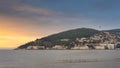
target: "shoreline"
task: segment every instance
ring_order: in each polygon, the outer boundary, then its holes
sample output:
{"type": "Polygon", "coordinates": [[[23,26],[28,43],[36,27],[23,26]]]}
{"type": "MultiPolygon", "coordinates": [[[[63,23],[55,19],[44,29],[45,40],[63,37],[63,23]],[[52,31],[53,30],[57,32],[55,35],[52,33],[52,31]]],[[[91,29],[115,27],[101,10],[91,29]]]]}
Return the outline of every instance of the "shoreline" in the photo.
{"type": "Polygon", "coordinates": [[[12,49],[15,50],[120,50],[120,49],[12,49]]]}

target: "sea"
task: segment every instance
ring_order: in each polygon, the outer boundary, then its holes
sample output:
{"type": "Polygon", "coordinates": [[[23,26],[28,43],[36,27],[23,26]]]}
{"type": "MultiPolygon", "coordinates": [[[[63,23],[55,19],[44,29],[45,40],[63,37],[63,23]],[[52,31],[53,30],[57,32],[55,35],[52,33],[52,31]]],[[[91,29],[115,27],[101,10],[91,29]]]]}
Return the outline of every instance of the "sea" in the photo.
{"type": "Polygon", "coordinates": [[[120,50],[0,50],[0,68],[120,68],[120,50]]]}

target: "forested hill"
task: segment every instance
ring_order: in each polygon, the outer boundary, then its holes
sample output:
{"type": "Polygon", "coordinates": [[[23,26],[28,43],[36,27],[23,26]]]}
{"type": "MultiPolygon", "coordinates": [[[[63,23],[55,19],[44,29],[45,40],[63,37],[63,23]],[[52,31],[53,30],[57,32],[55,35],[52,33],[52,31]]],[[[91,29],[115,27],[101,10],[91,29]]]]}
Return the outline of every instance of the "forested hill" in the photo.
{"type": "MultiPolygon", "coordinates": [[[[109,32],[111,36],[112,34],[117,35],[120,36],[118,35],[120,31],[119,29],[118,29],[101,31],[89,28],[77,28],[79,29],[74,29],[66,31],[61,32],[56,34],[50,35],[49,36],[38,39],[37,39],[34,41],[29,42],[25,44],[19,46],[17,49],[25,49],[30,46],[45,46],[45,48],[51,48],[55,46],[55,45],[68,46],[72,44],[72,45],[76,45],[77,44],[76,41],[77,38],[81,39],[82,38],[87,38],[85,39],[89,41],[93,40],[93,42],[100,41],[97,43],[101,43],[101,39],[96,40],[92,39],[89,38],[93,38],[97,36],[99,37],[99,35],[102,35],[103,36],[102,41],[106,41],[106,36],[107,37],[107,39],[112,39],[109,37],[105,35],[107,35],[107,34],[103,32],[109,32]]],[[[88,44],[92,42],[87,42],[88,44]]]]}
{"type": "Polygon", "coordinates": [[[80,37],[78,38],[83,37],[90,37],[91,35],[95,35],[93,34],[100,32],[98,30],[87,28],[77,28],[79,29],[75,29],[62,32],[52,35],[51,35],[47,37],[42,38],[39,40],[48,41],[53,41],[63,39],[68,39],[72,41],[73,41],[77,38],[80,37]]]}

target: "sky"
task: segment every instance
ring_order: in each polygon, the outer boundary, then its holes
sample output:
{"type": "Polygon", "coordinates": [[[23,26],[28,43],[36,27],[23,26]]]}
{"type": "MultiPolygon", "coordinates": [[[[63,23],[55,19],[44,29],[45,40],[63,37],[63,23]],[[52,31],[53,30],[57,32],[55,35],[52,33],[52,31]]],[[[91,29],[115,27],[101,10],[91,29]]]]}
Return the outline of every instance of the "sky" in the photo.
{"type": "Polygon", "coordinates": [[[120,0],[0,0],[0,48],[16,48],[21,45],[34,40],[37,38],[41,38],[52,34],[57,33],[68,30],[78,28],[91,28],[99,30],[103,30],[116,29],[120,28],[120,0]],[[101,26],[101,28],[98,27],[101,26]]]}

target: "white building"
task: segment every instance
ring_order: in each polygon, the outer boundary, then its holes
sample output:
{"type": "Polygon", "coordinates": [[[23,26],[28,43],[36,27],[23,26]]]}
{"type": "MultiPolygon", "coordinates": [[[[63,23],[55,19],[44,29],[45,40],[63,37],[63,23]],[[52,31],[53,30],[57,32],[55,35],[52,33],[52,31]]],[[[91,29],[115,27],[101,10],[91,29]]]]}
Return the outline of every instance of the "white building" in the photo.
{"type": "Polygon", "coordinates": [[[115,49],[115,48],[114,44],[107,44],[108,49],[115,49]]]}
{"type": "Polygon", "coordinates": [[[81,49],[82,50],[89,49],[89,47],[85,45],[86,46],[76,46],[70,49],[77,50],[81,49]]]}
{"type": "Polygon", "coordinates": [[[29,46],[25,49],[32,50],[36,50],[41,49],[45,49],[45,47],[43,46],[29,46]]]}
{"type": "Polygon", "coordinates": [[[55,49],[66,49],[61,45],[56,45],[52,48],[55,49]]]}
{"type": "Polygon", "coordinates": [[[106,46],[108,49],[115,49],[115,44],[99,44],[99,46],[104,47],[106,46]]]}
{"type": "Polygon", "coordinates": [[[75,46],[72,48],[70,49],[77,50],[81,48],[79,46],[75,46]]]}
{"type": "Polygon", "coordinates": [[[102,46],[98,45],[100,46],[95,46],[95,49],[101,50],[105,49],[105,46],[102,46]]]}
{"type": "Polygon", "coordinates": [[[80,49],[84,50],[85,49],[89,49],[89,47],[85,45],[84,46],[80,46],[80,49]]]}

